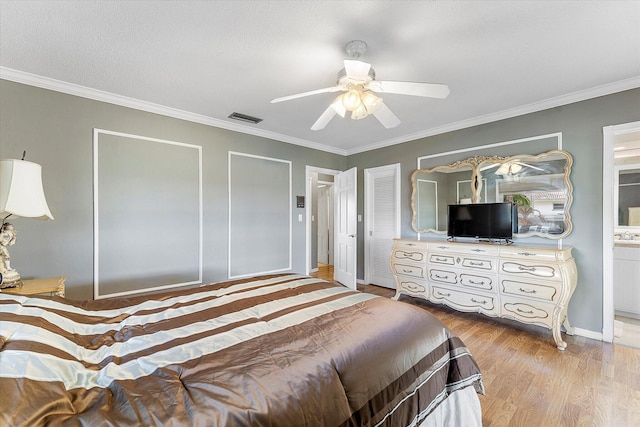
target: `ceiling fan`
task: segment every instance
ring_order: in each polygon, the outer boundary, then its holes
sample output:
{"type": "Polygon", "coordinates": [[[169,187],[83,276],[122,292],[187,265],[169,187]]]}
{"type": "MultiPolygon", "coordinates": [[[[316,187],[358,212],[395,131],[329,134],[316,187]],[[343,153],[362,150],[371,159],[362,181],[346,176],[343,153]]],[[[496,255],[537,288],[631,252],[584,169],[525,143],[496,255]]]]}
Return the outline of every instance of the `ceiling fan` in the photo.
{"type": "Polygon", "coordinates": [[[445,99],[449,95],[450,91],[447,85],[416,82],[380,81],[375,79],[375,72],[371,65],[359,60],[368,46],[364,41],[354,40],[346,44],[346,51],[350,58],[344,61],[344,68],[337,74],[337,85],[330,87],[273,99],[270,103],[277,103],[317,94],[342,91],[343,93],[334,100],[311,127],[312,130],[319,130],[324,128],[336,114],[344,118],[349,110],[351,119],[358,120],[364,118],[371,114],[375,116],[385,128],[394,128],[400,123],[400,119],[388,108],[377,94],[388,93],[445,99]]]}
{"type": "Polygon", "coordinates": [[[514,175],[521,171],[524,168],[528,168],[546,173],[547,171],[545,169],[526,163],[519,161],[519,159],[514,159],[512,160],[501,164],[497,163],[494,163],[487,166],[481,168],[481,172],[482,171],[493,168],[499,166],[497,170],[493,173],[496,175],[508,175],[506,176],[514,175]]]}

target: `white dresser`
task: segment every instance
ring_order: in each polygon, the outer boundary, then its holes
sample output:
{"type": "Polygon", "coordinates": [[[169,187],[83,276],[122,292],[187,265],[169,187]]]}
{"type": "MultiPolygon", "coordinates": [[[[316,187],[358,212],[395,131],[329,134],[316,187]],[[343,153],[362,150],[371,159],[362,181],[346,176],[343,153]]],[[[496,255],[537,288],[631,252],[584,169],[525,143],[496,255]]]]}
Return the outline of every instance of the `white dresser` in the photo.
{"type": "Polygon", "coordinates": [[[444,304],[461,311],[477,312],[490,316],[508,318],[522,322],[546,327],[552,330],[557,349],[564,350],[568,344],[562,340],[560,329],[562,324],[571,336],[574,331],[567,320],[567,306],[577,284],[577,271],[570,247],[559,249],[547,247],[421,240],[396,239],[392,251],[390,261],[397,285],[396,299],[402,294],[422,297],[432,302],[444,304]]]}

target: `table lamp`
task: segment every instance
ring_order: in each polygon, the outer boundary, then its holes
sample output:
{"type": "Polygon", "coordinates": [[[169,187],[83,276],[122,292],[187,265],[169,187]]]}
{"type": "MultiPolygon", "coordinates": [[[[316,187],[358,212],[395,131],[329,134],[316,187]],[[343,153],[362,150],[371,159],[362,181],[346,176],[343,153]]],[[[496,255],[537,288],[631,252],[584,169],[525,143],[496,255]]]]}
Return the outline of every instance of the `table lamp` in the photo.
{"type": "Polygon", "coordinates": [[[16,239],[16,230],[7,220],[10,216],[35,218],[41,220],[54,219],[48,207],[44,194],[41,175],[41,165],[24,160],[8,159],[0,159],[0,216],[2,223],[0,230],[0,288],[17,287],[23,286],[19,273],[10,265],[10,255],[7,247],[13,245],[16,239]]]}

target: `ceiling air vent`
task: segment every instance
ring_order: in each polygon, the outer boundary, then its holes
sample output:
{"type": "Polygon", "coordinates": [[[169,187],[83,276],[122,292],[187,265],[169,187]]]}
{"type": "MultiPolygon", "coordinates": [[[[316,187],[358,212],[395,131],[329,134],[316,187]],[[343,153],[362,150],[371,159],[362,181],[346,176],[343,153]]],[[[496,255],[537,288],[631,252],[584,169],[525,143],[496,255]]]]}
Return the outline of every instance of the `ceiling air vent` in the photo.
{"type": "Polygon", "coordinates": [[[228,118],[254,124],[256,124],[262,121],[263,119],[258,118],[239,113],[235,112],[232,113],[232,114],[228,116],[228,118]]]}

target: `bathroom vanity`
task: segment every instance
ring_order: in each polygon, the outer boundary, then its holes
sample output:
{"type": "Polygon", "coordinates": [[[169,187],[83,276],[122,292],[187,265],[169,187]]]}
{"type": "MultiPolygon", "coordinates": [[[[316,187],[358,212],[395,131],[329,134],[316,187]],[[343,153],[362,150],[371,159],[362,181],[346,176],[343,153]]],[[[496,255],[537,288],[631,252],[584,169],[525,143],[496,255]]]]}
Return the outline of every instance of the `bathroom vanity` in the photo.
{"type": "Polygon", "coordinates": [[[627,317],[640,319],[640,240],[615,240],[614,245],[613,276],[614,296],[614,307],[616,314],[627,317]]]}

